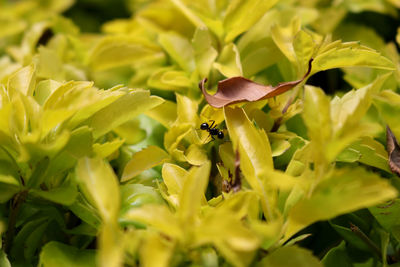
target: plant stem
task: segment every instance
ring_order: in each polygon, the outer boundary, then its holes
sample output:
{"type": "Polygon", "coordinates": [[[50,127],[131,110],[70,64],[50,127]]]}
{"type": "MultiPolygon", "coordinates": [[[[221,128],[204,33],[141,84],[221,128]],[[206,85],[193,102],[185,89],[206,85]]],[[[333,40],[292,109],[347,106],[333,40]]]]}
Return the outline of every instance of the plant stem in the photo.
{"type": "Polygon", "coordinates": [[[381,257],[381,251],[379,247],[365,234],[363,233],[359,227],[350,222],[350,227],[351,231],[357,235],[360,239],[364,241],[364,242],[372,251],[376,253],[379,258],[381,257]]]}
{"type": "Polygon", "coordinates": [[[24,190],[15,195],[13,199],[11,207],[10,212],[7,231],[5,236],[4,245],[4,251],[8,254],[11,248],[12,243],[14,238],[16,221],[21,206],[25,201],[28,194],[28,190],[24,190]]]}

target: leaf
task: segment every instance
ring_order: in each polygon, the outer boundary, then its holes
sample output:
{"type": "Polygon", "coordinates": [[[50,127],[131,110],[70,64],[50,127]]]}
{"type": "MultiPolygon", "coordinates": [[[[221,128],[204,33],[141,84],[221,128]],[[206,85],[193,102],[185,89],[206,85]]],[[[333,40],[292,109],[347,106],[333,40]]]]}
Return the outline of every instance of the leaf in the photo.
{"type": "Polygon", "coordinates": [[[397,240],[400,240],[400,225],[399,221],[400,215],[400,199],[396,198],[385,203],[369,208],[369,210],[374,217],[378,222],[385,230],[390,232],[397,240]]]}
{"type": "Polygon", "coordinates": [[[176,103],[171,101],[165,100],[164,102],[157,106],[151,109],[144,112],[146,115],[162,124],[162,125],[168,129],[169,129],[177,117],[177,107],[176,103]]]}
{"type": "Polygon", "coordinates": [[[126,164],[121,178],[121,182],[125,182],[131,179],[145,170],[152,168],[158,165],[162,164],[169,159],[169,155],[162,149],[156,146],[150,146],[140,151],[135,153],[130,161],[126,164]]]}
{"type": "MultiPolygon", "coordinates": [[[[293,42],[295,35],[299,32],[301,27],[301,22],[299,18],[294,18],[291,22],[287,27],[282,27],[275,25],[271,27],[271,34],[272,38],[281,51],[291,62],[296,63],[296,55],[293,42]]],[[[299,40],[295,41],[298,42],[299,40]]],[[[309,60],[310,58],[306,59],[309,60]]],[[[298,44],[295,45],[298,46],[298,44]]]]}
{"type": "Polygon", "coordinates": [[[192,82],[188,76],[186,72],[174,70],[168,67],[166,68],[161,68],[154,72],[147,81],[148,86],[154,88],[161,90],[165,90],[178,91],[178,92],[186,90],[188,87],[192,87],[192,82]]]}
{"type": "Polygon", "coordinates": [[[274,87],[270,85],[265,86],[254,82],[243,77],[232,77],[218,82],[218,89],[216,94],[210,95],[206,92],[205,83],[207,79],[202,80],[199,85],[208,104],[216,108],[220,108],[231,104],[249,101],[251,102],[273,97],[281,94],[293,88],[304,80],[308,75],[311,69],[311,65],[312,59],[309,62],[309,67],[307,72],[302,79],[290,82],[281,83],[274,87]]]}
{"type": "Polygon", "coordinates": [[[184,223],[186,227],[191,227],[195,220],[195,219],[199,214],[202,202],[206,202],[204,194],[207,186],[210,173],[211,165],[209,161],[201,166],[197,167],[192,167],[189,172],[185,179],[182,189],[179,195],[179,207],[178,211],[180,220],[184,223]]]}
{"type": "Polygon", "coordinates": [[[95,139],[101,136],[131,119],[144,111],[155,107],[163,102],[162,98],[155,96],[150,96],[150,92],[148,90],[144,90],[136,89],[138,90],[129,89],[127,93],[109,105],[105,107],[97,112],[89,119],[88,123],[89,127],[93,128],[93,135],[95,139]]]}
{"type": "Polygon", "coordinates": [[[385,123],[389,126],[391,131],[393,132],[395,136],[400,136],[400,125],[398,122],[398,117],[400,113],[400,95],[390,90],[385,90],[374,96],[373,103],[379,112],[380,115],[383,119],[385,123]]]}
{"type": "Polygon", "coordinates": [[[194,236],[195,244],[198,245],[213,244],[216,248],[227,260],[231,265],[240,267],[249,266],[260,243],[259,238],[236,217],[233,212],[223,209],[217,211],[211,212],[202,221],[200,226],[195,229],[194,236]]]}
{"type": "Polygon", "coordinates": [[[331,139],[332,135],[332,125],[330,111],[330,104],[329,99],[324,93],[321,89],[314,87],[310,86],[306,86],[305,90],[304,103],[303,120],[307,127],[307,134],[312,142],[311,144],[314,146],[313,152],[315,153],[314,158],[316,160],[324,160],[324,156],[325,148],[327,144],[331,139]]]}
{"type": "Polygon", "coordinates": [[[28,96],[32,96],[34,91],[35,85],[35,68],[33,64],[29,65],[29,66],[22,68],[15,73],[8,79],[8,83],[7,85],[8,91],[11,96],[15,94],[16,92],[20,92],[25,95],[28,96]]]}
{"type": "Polygon", "coordinates": [[[148,204],[138,208],[130,209],[127,213],[122,216],[123,219],[128,220],[137,221],[143,223],[148,226],[150,226],[158,230],[166,235],[170,237],[176,238],[181,241],[184,237],[181,226],[179,222],[172,212],[168,208],[167,206],[163,205],[148,204]]]}
{"type": "Polygon", "coordinates": [[[100,215],[105,222],[109,222],[116,221],[119,213],[120,205],[119,188],[118,181],[111,167],[104,160],[97,158],[86,158],[79,159],[76,169],[76,172],[81,189],[84,193],[85,197],[95,205],[99,211],[100,215]]]}
{"type": "Polygon", "coordinates": [[[218,58],[217,62],[214,63],[213,66],[216,69],[223,75],[227,77],[229,77],[243,75],[242,66],[241,64],[239,51],[235,45],[231,43],[231,44],[224,46],[218,58]]]}
{"type": "MultiPolygon", "coordinates": [[[[343,153],[346,153],[348,158],[350,155],[350,160],[346,162],[351,162],[358,161],[364,164],[378,168],[385,171],[390,172],[388,164],[388,158],[387,153],[383,145],[369,136],[364,136],[344,150],[339,156],[342,155],[342,161],[343,159],[343,153]]],[[[336,160],[340,161],[340,158],[336,160]]]]}
{"type": "Polygon", "coordinates": [[[0,250],[0,266],[3,267],[11,267],[11,265],[7,257],[6,253],[2,250],[0,250]]]}
{"type": "Polygon", "coordinates": [[[124,143],[124,139],[121,139],[117,138],[109,142],[106,142],[101,144],[97,143],[93,144],[93,153],[94,157],[103,158],[109,157],[112,153],[116,152],[124,143]]]}
{"type": "Polygon", "coordinates": [[[224,108],[226,123],[232,141],[233,151],[238,150],[240,154],[240,167],[248,184],[257,192],[261,199],[261,205],[263,208],[264,214],[269,220],[273,212],[273,202],[278,188],[283,190],[287,190],[293,187],[298,182],[295,178],[280,172],[273,169],[272,154],[268,138],[264,130],[257,130],[241,108],[224,108]]]}
{"type": "Polygon", "coordinates": [[[125,184],[120,187],[121,197],[122,201],[121,206],[121,214],[126,212],[133,208],[139,207],[148,204],[162,204],[164,203],[160,195],[154,188],[149,186],[145,186],[141,184],[125,184]]]}
{"type": "Polygon", "coordinates": [[[339,245],[329,250],[322,260],[322,263],[327,267],[335,267],[339,266],[348,267],[353,267],[353,265],[349,256],[347,253],[346,249],[346,245],[345,241],[342,241],[339,245]]]}
{"type": "Polygon", "coordinates": [[[394,66],[392,62],[385,57],[381,56],[381,54],[367,47],[363,46],[356,42],[341,43],[337,41],[338,42],[331,43],[321,47],[314,59],[311,75],[321,71],[336,68],[340,68],[356,66],[368,67],[373,68],[389,70],[394,70],[394,66]]]}
{"type": "Polygon", "coordinates": [[[319,184],[310,198],[303,199],[295,204],[289,212],[288,219],[288,226],[286,234],[286,239],[305,227],[319,220],[327,220],[335,217],[339,215],[374,205],[395,197],[398,193],[388,182],[377,175],[366,171],[360,168],[354,168],[352,169],[345,169],[337,170],[319,184]]]}
{"type": "Polygon", "coordinates": [[[194,52],[194,56],[196,64],[196,67],[200,77],[208,77],[210,71],[213,63],[217,57],[218,53],[212,45],[212,41],[211,36],[209,32],[206,28],[197,28],[194,34],[192,41],[194,52]]]}
{"type": "MultiPolygon", "coordinates": [[[[168,163],[163,164],[162,173],[162,177],[164,182],[167,187],[169,195],[171,196],[175,195],[179,195],[181,193],[186,177],[188,173],[186,170],[176,165],[168,163]]],[[[174,203],[178,205],[180,203],[174,203]]],[[[178,202],[179,200],[175,201],[178,202]]]]}
{"type": "Polygon", "coordinates": [[[207,155],[205,150],[200,147],[201,146],[194,144],[192,144],[186,149],[185,154],[186,160],[192,165],[194,165],[199,166],[204,164],[208,159],[207,155]]]}
{"type": "Polygon", "coordinates": [[[399,176],[400,176],[400,147],[398,143],[396,138],[389,127],[390,126],[387,126],[386,131],[387,145],[387,149],[389,157],[389,164],[391,171],[399,176]]]}
{"type": "Polygon", "coordinates": [[[64,205],[72,205],[75,200],[77,196],[78,192],[76,186],[76,185],[66,183],[66,184],[46,191],[38,189],[32,189],[28,192],[33,195],[53,202],[56,203],[64,205]]]}
{"type": "Polygon", "coordinates": [[[307,67],[307,64],[310,58],[312,58],[314,52],[315,44],[313,39],[311,35],[306,32],[307,31],[300,30],[294,37],[293,43],[293,47],[296,57],[298,64],[299,64],[301,73],[305,71],[307,67]]]}
{"type": "Polygon", "coordinates": [[[95,250],[80,250],[75,247],[64,244],[56,241],[52,241],[43,246],[41,251],[39,261],[39,266],[48,267],[67,267],[71,266],[84,267],[96,266],[95,257],[95,250]]]}
{"type": "Polygon", "coordinates": [[[89,204],[87,200],[83,197],[81,193],[78,193],[78,195],[76,198],[74,203],[68,207],[77,217],[91,226],[97,229],[99,226],[101,222],[101,218],[99,217],[98,212],[93,206],[89,204]]]}
{"type": "Polygon", "coordinates": [[[225,17],[223,22],[226,35],[224,40],[226,44],[232,41],[240,34],[248,30],[252,26],[271,8],[279,1],[275,0],[270,1],[256,0],[251,0],[245,1],[235,0],[230,2],[227,8],[225,17]]]}
{"type": "Polygon", "coordinates": [[[139,60],[142,60],[147,57],[154,56],[155,53],[162,53],[159,47],[153,43],[143,38],[134,37],[129,35],[115,35],[113,36],[107,36],[100,40],[90,53],[87,60],[88,64],[93,70],[98,71],[105,70],[125,65],[129,65],[139,60]]]}
{"type": "Polygon", "coordinates": [[[170,261],[173,256],[174,248],[174,244],[170,241],[157,233],[149,232],[146,236],[144,243],[141,247],[139,253],[140,260],[141,266],[148,267],[166,267],[170,266],[170,261]]]}
{"type": "Polygon", "coordinates": [[[161,33],[158,40],[161,45],[167,52],[172,59],[184,70],[189,73],[194,71],[195,67],[194,52],[192,47],[187,39],[175,33],[161,33]]]}
{"type": "Polygon", "coordinates": [[[100,233],[98,237],[98,250],[96,256],[96,260],[97,266],[104,267],[119,267],[123,266],[124,254],[124,241],[121,230],[118,225],[114,222],[107,222],[102,225],[100,229],[100,233]]]}
{"type": "Polygon", "coordinates": [[[312,252],[303,248],[295,246],[291,246],[287,247],[283,247],[279,248],[273,252],[262,259],[256,266],[258,267],[265,266],[284,267],[288,266],[311,267],[321,267],[323,266],[316,257],[312,255],[312,252]]]}

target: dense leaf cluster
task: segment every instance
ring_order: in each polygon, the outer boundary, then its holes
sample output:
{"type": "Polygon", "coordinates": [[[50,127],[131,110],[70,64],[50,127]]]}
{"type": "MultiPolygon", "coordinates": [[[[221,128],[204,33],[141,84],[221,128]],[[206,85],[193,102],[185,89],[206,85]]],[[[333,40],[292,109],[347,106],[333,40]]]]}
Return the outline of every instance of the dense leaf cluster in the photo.
{"type": "Polygon", "coordinates": [[[399,14],[400,3],[396,0],[343,1],[261,0],[184,0],[98,1],[99,18],[83,16],[92,1],[54,0],[0,1],[0,234],[1,238],[0,266],[277,266],[399,266],[400,260],[400,202],[397,198],[400,180],[392,170],[400,166],[396,136],[400,139],[400,78],[397,25],[378,23],[374,26],[356,19],[359,14],[392,22],[399,14]],[[215,140],[199,126],[206,122],[225,134],[224,140],[215,140]],[[122,18],[106,20],[103,16],[115,4],[122,18]],[[87,33],[81,29],[95,30],[99,24],[102,28],[97,32],[87,33]],[[128,9],[132,16],[123,18],[128,9]]]}

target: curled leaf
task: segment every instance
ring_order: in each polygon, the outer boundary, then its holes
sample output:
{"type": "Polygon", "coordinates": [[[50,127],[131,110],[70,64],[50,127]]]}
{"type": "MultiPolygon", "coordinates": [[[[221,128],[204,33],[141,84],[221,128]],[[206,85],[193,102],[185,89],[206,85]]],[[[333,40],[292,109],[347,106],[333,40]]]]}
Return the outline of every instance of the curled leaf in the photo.
{"type": "Polygon", "coordinates": [[[400,147],[396,138],[389,127],[388,125],[386,129],[387,135],[387,148],[389,159],[389,165],[392,172],[398,174],[396,175],[400,176],[400,147]]]}
{"type": "Polygon", "coordinates": [[[293,88],[304,80],[309,74],[311,70],[311,64],[314,59],[310,59],[308,66],[308,70],[302,78],[294,81],[281,83],[274,87],[270,85],[262,85],[240,76],[233,77],[223,80],[218,83],[218,89],[216,94],[212,95],[208,94],[204,86],[207,80],[206,78],[200,82],[199,86],[208,104],[216,108],[220,108],[232,104],[247,101],[257,101],[279,95],[293,88]]]}

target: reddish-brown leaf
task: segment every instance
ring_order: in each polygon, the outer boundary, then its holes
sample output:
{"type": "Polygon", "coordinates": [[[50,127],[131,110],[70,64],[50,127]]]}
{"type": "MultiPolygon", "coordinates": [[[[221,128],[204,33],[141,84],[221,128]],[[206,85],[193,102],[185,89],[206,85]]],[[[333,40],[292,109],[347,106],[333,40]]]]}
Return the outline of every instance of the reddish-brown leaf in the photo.
{"type": "Polygon", "coordinates": [[[307,73],[301,79],[294,81],[281,83],[274,87],[270,85],[262,85],[240,76],[229,78],[218,82],[218,89],[215,95],[208,94],[205,88],[206,78],[200,82],[199,86],[208,104],[216,108],[221,108],[228,105],[241,102],[249,101],[251,102],[273,97],[283,93],[293,88],[304,80],[309,74],[311,70],[311,64],[313,59],[310,59],[307,73]]]}
{"type": "Polygon", "coordinates": [[[400,176],[400,147],[398,143],[396,138],[388,126],[387,125],[386,131],[387,137],[386,135],[387,141],[387,148],[389,159],[389,164],[391,171],[399,176],[400,176]]]}

